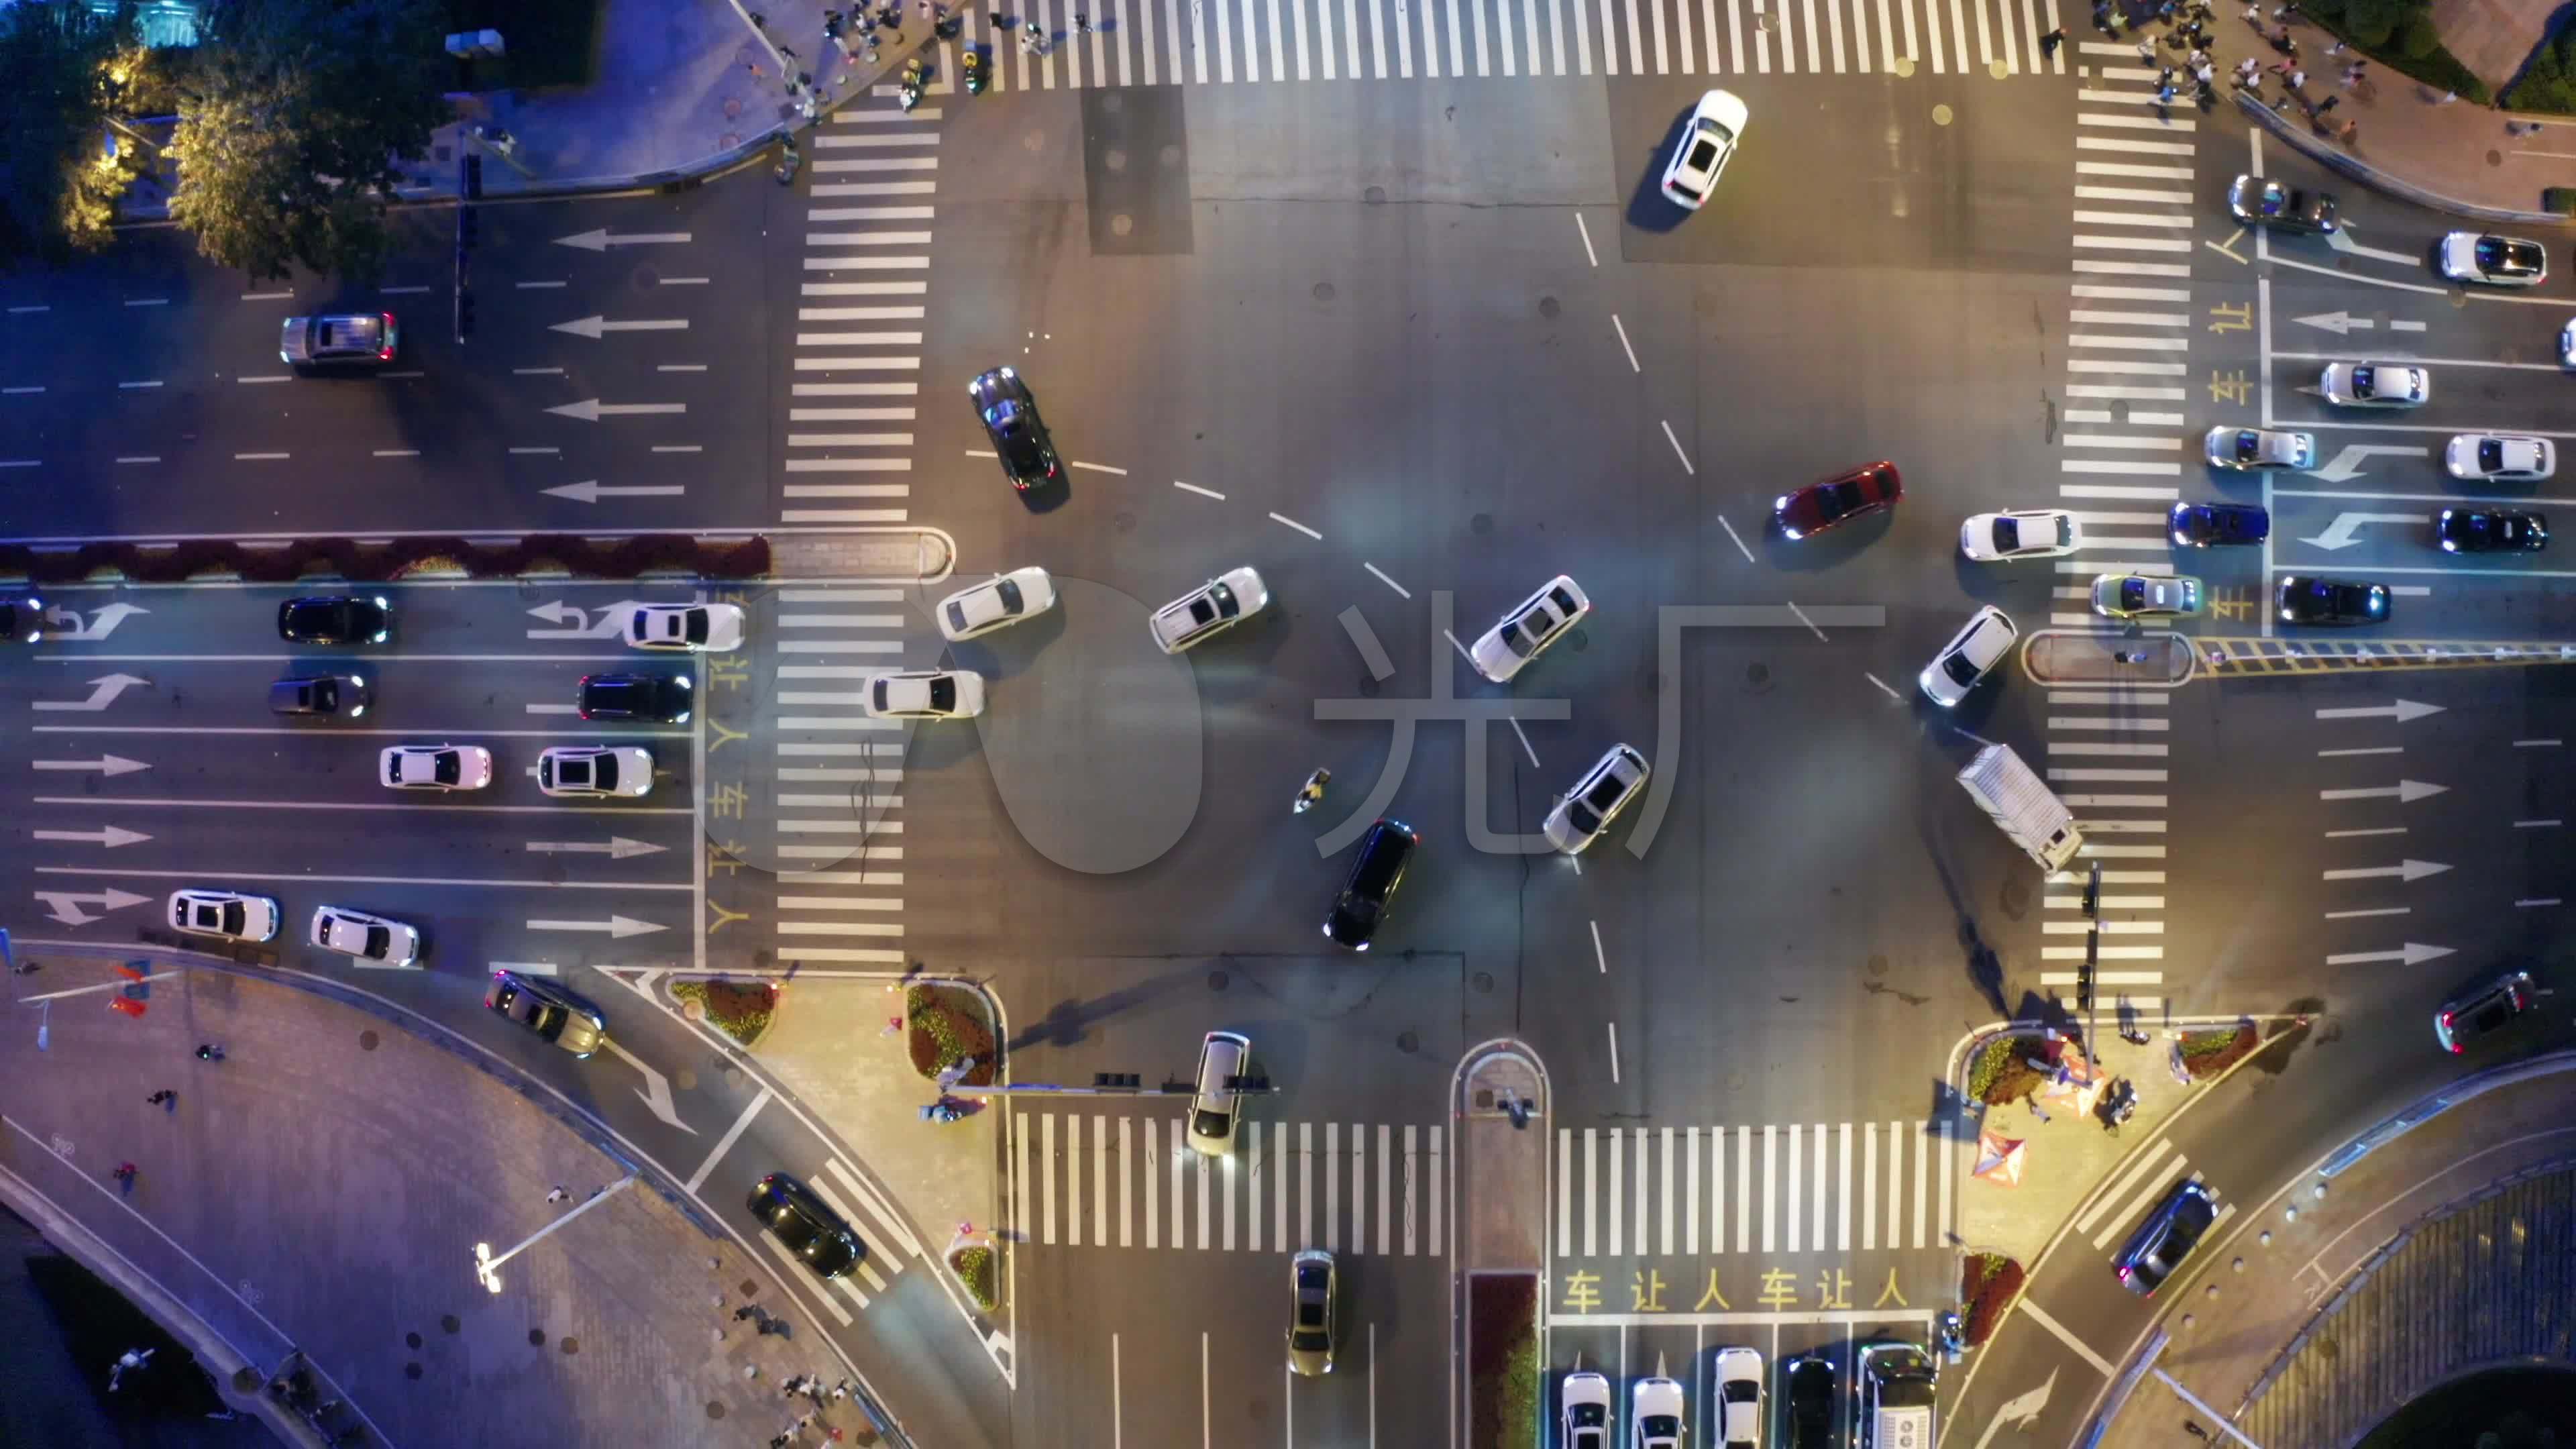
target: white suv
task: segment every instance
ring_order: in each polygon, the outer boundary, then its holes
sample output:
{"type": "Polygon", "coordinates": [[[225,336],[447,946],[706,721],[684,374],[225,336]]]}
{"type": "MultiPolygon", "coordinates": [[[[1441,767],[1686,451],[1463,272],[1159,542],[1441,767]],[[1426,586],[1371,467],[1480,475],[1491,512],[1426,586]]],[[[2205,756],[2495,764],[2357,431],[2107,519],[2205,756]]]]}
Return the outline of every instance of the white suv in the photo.
{"type": "Polygon", "coordinates": [[[1247,1037],[1233,1032],[1211,1031],[1205,1035],[1196,1075],[1196,1094],[1192,1101],[1187,1128],[1188,1143],[1198,1151],[1219,1157],[1230,1154],[1240,1115],[1240,1096],[1228,1086],[1228,1079],[1248,1074],[1251,1048],[1247,1037]]]}
{"type": "Polygon", "coordinates": [[[1661,191],[1671,201],[1690,210],[1700,209],[1731,157],[1750,114],[1744,102],[1728,91],[1712,88],[1701,97],[1666,166],[1661,179],[1661,191]]]}
{"type": "Polygon", "coordinates": [[[964,588],[942,599],[935,612],[944,637],[953,642],[967,640],[1030,618],[1053,607],[1057,598],[1049,575],[1043,567],[1030,566],[964,588]]]}
{"type": "Polygon", "coordinates": [[[1944,647],[1921,673],[1917,681],[1925,695],[1944,707],[1956,707],[2006,655],[2018,636],[2010,616],[1992,605],[1981,608],[1944,647]]]}
{"type": "Polygon", "coordinates": [[[538,782],[541,792],[551,797],[593,798],[606,797],[642,797],[651,791],[655,761],[650,751],[642,747],[558,746],[545,749],[538,762],[538,782]]]}
{"type": "Polygon", "coordinates": [[[310,923],[308,938],[313,946],[363,960],[379,962],[392,967],[409,967],[417,962],[421,948],[421,936],[415,927],[380,917],[328,905],[316,909],[310,923]]]}
{"type": "Polygon", "coordinates": [[[1154,640],[1166,654],[1180,654],[1262,610],[1270,598],[1265,584],[1255,568],[1244,566],[1226,572],[1157,610],[1149,622],[1154,640]]]}
{"type": "Polygon", "coordinates": [[[241,941],[264,942],[277,936],[281,914],[277,900],[267,897],[220,890],[180,889],[168,897],[167,912],[170,925],[179,931],[241,941]]]}

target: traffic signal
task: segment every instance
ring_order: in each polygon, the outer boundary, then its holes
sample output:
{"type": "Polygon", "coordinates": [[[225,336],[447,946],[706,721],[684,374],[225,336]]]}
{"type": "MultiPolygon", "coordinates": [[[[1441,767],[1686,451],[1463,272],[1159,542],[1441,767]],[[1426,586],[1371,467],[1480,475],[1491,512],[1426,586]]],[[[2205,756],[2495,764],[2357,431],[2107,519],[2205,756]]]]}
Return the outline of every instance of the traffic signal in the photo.
{"type": "Polygon", "coordinates": [[[2090,1011],[2093,1004],[2100,935],[2097,922],[2095,928],[2087,934],[2086,956],[2079,970],[2077,988],[2078,1010],[2090,1011]]]}

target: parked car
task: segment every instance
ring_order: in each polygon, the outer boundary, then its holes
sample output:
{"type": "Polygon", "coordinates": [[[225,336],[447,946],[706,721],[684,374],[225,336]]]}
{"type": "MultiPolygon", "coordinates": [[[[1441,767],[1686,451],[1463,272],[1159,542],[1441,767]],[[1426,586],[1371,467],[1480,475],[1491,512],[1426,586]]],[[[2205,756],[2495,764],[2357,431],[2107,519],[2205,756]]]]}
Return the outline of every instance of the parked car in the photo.
{"type": "Polygon", "coordinates": [[[2547,279],[2546,249],[2537,241],[2463,231],[2447,233],[2438,249],[2438,271],[2447,279],[2503,287],[2535,287],[2547,279]]]}
{"type": "Polygon", "coordinates": [[[1475,641],[1468,651],[1471,663],[1480,675],[1495,683],[1509,683],[1517,673],[1585,618],[1592,608],[1588,597],[1569,575],[1558,575],[1510,611],[1475,641]]]}
{"type": "Polygon", "coordinates": [[[2436,533],[2440,547],[2447,552],[2539,551],[2547,546],[2548,532],[2545,515],[2530,510],[2446,508],[2438,515],[2436,533]]]}
{"type": "Polygon", "coordinates": [[[281,914],[277,901],[269,897],[222,890],[185,888],[173,892],[167,902],[167,917],[173,930],[246,942],[265,942],[277,936],[281,914]]]}
{"type": "Polygon", "coordinates": [[[2083,543],[2083,532],[2073,513],[2065,509],[2049,508],[1973,514],[1961,525],[1960,542],[1963,555],[1975,561],[1998,561],[2061,556],[2075,552],[2083,543]]]}
{"type": "Polygon", "coordinates": [[[960,719],[980,716],[985,706],[985,681],[978,672],[962,670],[902,671],[881,675],[870,682],[865,699],[866,713],[872,718],[907,719],[960,719]]]}
{"type": "Polygon", "coordinates": [[[2176,1184],[2134,1231],[2112,1263],[2119,1279],[2134,1294],[2151,1297],[2199,1242],[2216,1218],[2216,1203],[2206,1188],[2195,1179],[2186,1179],[2176,1184]]]}
{"type": "Polygon", "coordinates": [[[1722,1347],[1716,1355],[1717,1403],[1720,1439],[1726,1449],[1760,1449],[1765,1421],[1764,1368],[1762,1354],[1752,1347],[1722,1347]]]}
{"type": "Polygon", "coordinates": [[[2008,653],[2018,636],[2011,617],[1990,604],[1979,609],[1918,676],[1918,685],[1931,700],[1945,707],[1956,707],[2008,653]]]}
{"type": "Polygon", "coordinates": [[[2126,620],[2144,618],[2171,619],[2198,614],[2202,601],[2201,580],[2190,577],[2123,573],[2098,575],[2092,587],[2091,601],[2095,611],[2107,617],[2126,620]]]}
{"type": "Polygon", "coordinates": [[[2355,363],[2340,362],[2328,364],[2321,373],[2320,389],[2327,400],[2341,405],[2386,408],[2419,406],[2430,398],[2429,372],[2420,366],[2365,362],[2355,363]]]}
{"type": "Polygon", "coordinates": [[[40,642],[43,637],[45,621],[44,616],[45,605],[40,597],[29,596],[21,598],[0,600],[0,639],[31,644],[40,642]]]}
{"type": "Polygon", "coordinates": [[[294,676],[273,682],[269,694],[270,710],[279,716],[363,717],[372,700],[365,678],[357,675],[294,676]]]}
{"type": "Polygon", "coordinates": [[[1560,1384],[1560,1443],[1564,1449],[1609,1449],[1610,1417],[1613,1404],[1612,1390],[1607,1375],[1587,1370],[1567,1374],[1560,1384]]]}
{"type": "Polygon", "coordinates": [[[1292,1314],[1287,1336],[1291,1370],[1302,1376],[1319,1376],[1333,1371],[1337,1287],[1335,1261],[1330,1252],[1308,1248],[1293,1255],[1291,1276],[1292,1314]]]}
{"type": "Polygon", "coordinates": [[[2232,216],[2245,224],[2307,234],[2331,233],[2337,229],[2337,199],[2328,193],[2288,186],[2280,181],[2240,174],[2231,185],[2227,202],[2232,216]]]}
{"type": "Polygon", "coordinates": [[[2316,442],[2313,434],[2295,430],[2222,426],[2210,428],[2204,437],[2204,453],[2210,465],[2240,471],[2308,470],[2316,465],[2316,442]]]}
{"type": "Polygon", "coordinates": [[[1861,517],[1891,509],[1903,496],[1901,474],[1892,462],[1881,460],[1811,484],[1774,499],[1775,522],[1783,536],[1793,540],[1812,537],[1861,517]]]}
{"type": "Polygon", "coordinates": [[[1670,1378],[1654,1376],[1638,1380],[1631,1385],[1630,1404],[1632,1449],[1682,1449],[1684,1438],[1685,1395],[1682,1385],[1670,1378]]]}
{"type": "Polygon", "coordinates": [[[2226,502],[2176,502],[2169,511],[2171,539],[2177,545],[2195,547],[2224,547],[2260,545],[2268,536],[2269,514],[2261,505],[2226,502]]]}
{"type": "Polygon", "coordinates": [[[1642,754],[1622,742],[1605,752],[1566,795],[1560,797],[1543,822],[1543,834],[1558,851],[1572,856],[1585,850],[1642,790],[1651,771],[1642,754]]]}
{"type": "Polygon", "coordinates": [[[381,750],[379,778],[387,788],[438,791],[477,790],[489,786],[494,776],[494,762],[490,750],[477,745],[395,745],[381,750]]]}
{"type": "Polygon", "coordinates": [[[339,595],[292,598],[279,606],[278,633],[287,642],[338,645],[386,641],[390,630],[390,601],[381,595],[367,597],[339,595]]]}
{"type": "Polygon", "coordinates": [[[1230,1154],[1241,1113],[1241,1096],[1228,1082],[1250,1073],[1250,1042],[1244,1035],[1225,1031],[1211,1031],[1205,1035],[1194,1078],[1196,1094],[1191,1105],[1187,1137],[1192,1148],[1215,1157],[1230,1154]]]}
{"type": "Polygon", "coordinates": [[[565,988],[547,978],[523,975],[507,969],[494,969],[484,999],[485,1008],[580,1059],[593,1055],[605,1039],[605,1021],[597,1010],[565,988]]]}
{"type": "Polygon", "coordinates": [[[311,945],[360,959],[404,968],[417,962],[421,949],[421,936],[416,927],[345,908],[325,905],[317,909],[310,921],[308,938],[311,945]]]}
{"type": "Polygon", "coordinates": [[[335,365],[382,366],[396,359],[400,330],[392,313],[355,313],[285,318],[281,326],[280,358],[300,371],[310,367],[335,365]]]}
{"type": "Polygon", "coordinates": [[[773,1173],[761,1178],[748,1195],[747,1208],[765,1231],[820,1278],[828,1280],[844,1276],[858,1264],[865,1252],[862,1242],[839,1215],[807,1185],[783,1173],[773,1173]]]}
{"type": "Polygon", "coordinates": [[[544,795],[561,798],[637,798],[650,793],[655,767],[653,753],[641,746],[555,746],[544,749],[538,761],[538,786],[544,795]]]}
{"type": "Polygon", "coordinates": [[[1419,832],[1400,821],[1389,818],[1376,821],[1362,838],[1351,871],[1324,924],[1323,933],[1338,944],[1360,952],[1368,950],[1404,874],[1411,855],[1420,842],[1419,832]]]}
{"type": "Polygon", "coordinates": [[[694,706],[694,679],[685,674],[609,673],[581,676],[577,693],[579,717],[587,721],[644,721],[683,724],[692,718],[694,706]]]}
{"type": "Polygon", "coordinates": [[[2562,367],[2576,369],[2576,318],[2563,325],[2559,337],[2559,353],[2562,367]]]}
{"type": "Polygon", "coordinates": [[[1153,638],[1165,654],[1178,654],[1193,648],[1261,610],[1269,600],[1266,585],[1255,568],[1244,566],[1226,572],[1157,610],[1149,622],[1153,638]]]}
{"type": "Polygon", "coordinates": [[[2285,623],[2326,626],[2356,626],[2385,623],[2390,614],[2390,589],[2382,584],[2284,574],[2276,588],[2277,617],[2285,623]]]}
{"type": "Polygon", "coordinates": [[[1012,367],[1002,366],[979,374],[970,384],[970,396],[1010,484],[1021,492],[1059,477],[1061,467],[1050,436],[1029,390],[1012,367]]]}
{"type": "Polygon", "coordinates": [[[1660,183],[1663,194],[1676,204],[1693,211],[1700,209],[1730,160],[1750,115],[1745,103],[1728,91],[1713,88],[1703,94],[1666,164],[1660,183]]]}
{"type": "Polygon", "coordinates": [[[2504,1030],[2523,1015],[2536,1009],[2539,997],[2531,975],[2519,970],[2508,973],[2474,992],[2443,1005],[2435,1020],[2437,1040],[2451,1054],[2462,1054],[2472,1044],[2504,1030]]]}
{"type": "Polygon", "coordinates": [[[1809,1353],[1788,1360],[1783,1372],[1787,1405],[1787,1449],[1831,1449],[1837,1374],[1831,1359],[1821,1354],[1809,1353]]]}
{"type": "Polygon", "coordinates": [[[2465,434],[2454,436],[2445,447],[2445,469],[2455,478],[2477,481],[2544,481],[2554,474],[2555,444],[2547,438],[2490,434],[2465,434]]]}
{"type": "Polygon", "coordinates": [[[961,642],[1026,620],[1053,608],[1057,597],[1047,570],[1032,565],[967,586],[944,598],[935,612],[944,637],[953,642],[961,642]]]}
{"type": "Polygon", "coordinates": [[[745,614],[741,606],[725,603],[680,605],[640,605],[633,609],[625,622],[625,640],[631,647],[654,650],[721,653],[739,649],[745,635],[745,614]]]}

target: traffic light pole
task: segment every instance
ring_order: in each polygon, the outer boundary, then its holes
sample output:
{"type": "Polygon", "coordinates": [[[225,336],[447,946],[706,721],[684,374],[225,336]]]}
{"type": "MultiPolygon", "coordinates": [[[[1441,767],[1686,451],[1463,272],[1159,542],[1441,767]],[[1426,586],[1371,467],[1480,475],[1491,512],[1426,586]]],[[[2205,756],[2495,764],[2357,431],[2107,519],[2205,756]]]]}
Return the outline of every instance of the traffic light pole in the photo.
{"type": "Polygon", "coordinates": [[[2101,936],[2100,900],[2101,868],[2098,860],[2091,863],[2087,885],[2083,897],[2083,909],[2088,921],[2086,957],[2079,976],[2079,1005],[2086,1013],[2085,1033],[2086,1051],[2098,1068],[2099,1050],[2097,1033],[2098,1013],[2096,982],[2101,936]]]}

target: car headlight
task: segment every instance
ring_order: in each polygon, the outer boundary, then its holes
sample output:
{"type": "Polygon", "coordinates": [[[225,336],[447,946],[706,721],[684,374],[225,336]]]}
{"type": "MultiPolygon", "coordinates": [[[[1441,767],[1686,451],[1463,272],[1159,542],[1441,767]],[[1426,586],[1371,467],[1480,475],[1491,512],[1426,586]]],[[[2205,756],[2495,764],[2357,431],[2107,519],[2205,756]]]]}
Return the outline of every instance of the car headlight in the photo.
{"type": "Polygon", "coordinates": [[[2458,545],[2456,540],[2445,538],[2440,541],[2440,547],[2447,552],[2458,552],[2458,545]]]}
{"type": "Polygon", "coordinates": [[[2172,532],[2172,541],[2179,546],[2190,546],[2192,542],[2183,531],[2177,529],[2172,532]]]}
{"type": "Polygon", "coordinates": [[[1798,529],[1783,524],[1781,531],[1786,538],[1793,540],[1801,539],[1802,535],[1798,529]]]}
{"type": "Polygon", "coordinates": [[[2296,622],[2296,617],[2294,611],[2285,607],[2279,610],[2280,619],[2286,622],[2296,622]]]}

